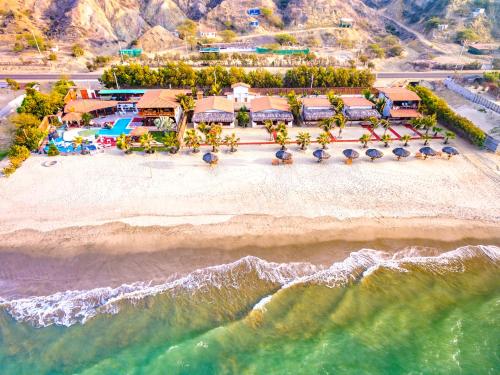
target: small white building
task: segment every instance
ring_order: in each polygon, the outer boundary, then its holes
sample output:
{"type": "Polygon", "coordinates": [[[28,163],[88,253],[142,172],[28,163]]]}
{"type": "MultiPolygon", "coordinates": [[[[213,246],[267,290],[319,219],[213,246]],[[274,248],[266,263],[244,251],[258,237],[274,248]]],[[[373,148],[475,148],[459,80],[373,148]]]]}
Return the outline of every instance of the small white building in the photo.
{"type": "Polygon", "coordinates": [[[198,32],[198,36],[202,38],[207,38],[212,39],[217,37],[217,31],[214,29],[209,28],[205,27],[201,26],[203,27],[200,27],[198,32]]]}
{"type": "Polygon", "coordinates": [[[472,16],[474,18],[475,18],[479,16],[484,14],[485,13],[485,9],[483,8],[477,8],[473,11],[472,16]]]}
{"type": "Polygon", "coordinates": [[[238,82],[231,86],[232,92],[226,93],[227,99],[235,103],[244,104],[250,103],[254,99],[260,95],[251,91],[250,90],[250,85],[242,82],[238,82]]]}
{"type": "Polygon", "coordinates": [[[437,28],[439,31],[443,31],[447,30],[449,25],[447,24],[439,24],[438,23],[437,28]]]}

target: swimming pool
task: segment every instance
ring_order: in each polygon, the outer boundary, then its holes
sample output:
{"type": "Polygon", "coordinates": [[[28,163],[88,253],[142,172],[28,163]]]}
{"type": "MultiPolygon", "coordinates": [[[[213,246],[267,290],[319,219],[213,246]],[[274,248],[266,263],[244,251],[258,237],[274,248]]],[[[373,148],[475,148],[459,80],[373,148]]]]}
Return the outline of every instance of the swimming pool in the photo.
{"type": "Polygon", "coordinates": [[[133,118],[120,118],[115,122],[113,127],[110,129],[100,129],[97,134],[97,135],[102,136],[106,136],[117,137],[122,134],[128,134],[130,133],[132,129],[126,127],[131,123],[132,119],[133,118]]]}

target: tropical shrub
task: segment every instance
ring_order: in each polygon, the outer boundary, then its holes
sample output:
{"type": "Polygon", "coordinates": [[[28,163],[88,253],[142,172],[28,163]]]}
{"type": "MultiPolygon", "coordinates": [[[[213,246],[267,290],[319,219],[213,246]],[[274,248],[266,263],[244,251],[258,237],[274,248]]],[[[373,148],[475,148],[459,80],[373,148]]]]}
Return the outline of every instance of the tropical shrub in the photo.
{"type": "Polygon", "coordinates": [[[479,146],[483,146],[486,139],[486,135],[483,130],[478,127],[468,119],[457,114],[447,105],[446,101],[440,98],[427,88],[421,86],[410,88],[418,94],[422,101],[421,104],[425,113],[431,114],[435,114],[438,121],[452,130],[462,134],[471,142],[479,146]]]}
{"type": "Polygon", "coordinates": [[[49,144],[48,153],[47,151],[48,156],[56,156],[60,154],[60,153],[56,145],[52,143],[49,144]]]}

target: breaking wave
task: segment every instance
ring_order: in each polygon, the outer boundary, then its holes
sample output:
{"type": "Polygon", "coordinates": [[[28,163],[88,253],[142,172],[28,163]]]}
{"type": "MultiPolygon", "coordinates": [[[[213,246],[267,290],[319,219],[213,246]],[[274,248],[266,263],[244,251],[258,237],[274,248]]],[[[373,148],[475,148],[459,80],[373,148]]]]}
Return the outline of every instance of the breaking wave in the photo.
{"type": "Polygon", "coordinates": [[[44,327],[52,325],[70,326],[78,323],[82,324],[99,314],[117,314],[124,303],[134,304],[144,298],[167,293],[173,295],[177,293],[203,293],[215,288],[220,290],[250,287],[257,281],[265,283],[269,290],[254,307],[254,309],[265,309],[265,305],[270,302],[275,292],[300,284],[315,284],[330,287],[344,287],[369,277],[384,269],[388,269],[399,272],[411,272],[419,269],[438,274],[466,271],[469,261],[475,259],[484,261],[498,266],[500,258],[500,248],[495,246],[466,246],[437,256],[421,256],[417,248],[406,249],[396,253],[390,253],[368,249],[363,249],[352,253],[343,261],[334,263],[329,267],[318,266],[308,263],[272,263],[253,256],[248,256],[232,263],[197,270],[184,277],[161,284],[154,285],[150,282],[140,282],[122,285],[115,288],[108,287],[60,292],[47,296],[40,296],[11,300],[0,299],[0,306],[17,321],[26,322],[36,327],[44,327]]]}

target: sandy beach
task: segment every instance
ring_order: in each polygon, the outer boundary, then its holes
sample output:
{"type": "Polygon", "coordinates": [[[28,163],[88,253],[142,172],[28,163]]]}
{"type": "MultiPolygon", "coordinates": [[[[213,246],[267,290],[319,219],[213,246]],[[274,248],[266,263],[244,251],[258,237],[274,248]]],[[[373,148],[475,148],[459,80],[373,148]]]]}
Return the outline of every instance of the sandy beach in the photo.
{"type": "MultiPolygon", "coordinates": [[[[184,151],[176,155],[159,154],[146,156],[141,154],[125,156],[116,150],[88,157],[76,156],[58,157],[56,166],[44,167],[47,157],[32,157],[10,179],[0,179],[0,228],[1,296],[39,295],[69,289],[81,289],[139,281],[164,281],[207,266],[230,262],[247,255],[254,255],[270,261],[283,262],[305,261],[328,265],[363,247],[394,251],[417,246],[433,253],[449,250],[463,245],[500,244],[500,181],[498,156],[475,150],[460,140],[455,143],[463,154],[450,160],[437,158],[423,161],[411,158],[397,162],[387,148],[386,157],[373,163],[364,156],[349,166],[343,163],[340,144],[331,145],[330,151],[334,156],[325,163],[317,164],[311,156],[312,149],[301,153],[291,146],[296,161],[293,165],[272,166],[270,161],[277,146],[242,147],[236,154],[221,152],[219,165],[213,169],[201,162],[201,154],[191,154],[184,151]]],[[[410,149],[414,152],[422,145],[416,141],[410,149]]]]}

